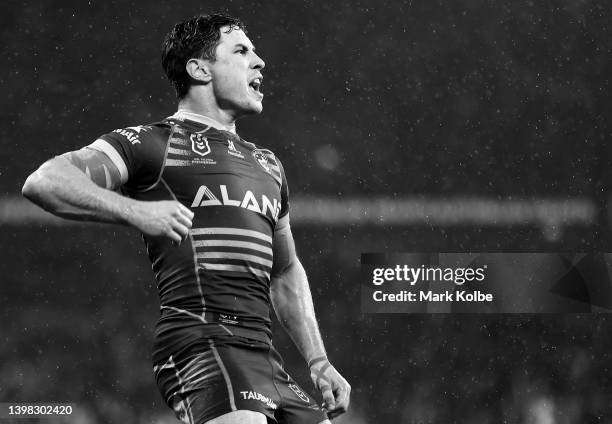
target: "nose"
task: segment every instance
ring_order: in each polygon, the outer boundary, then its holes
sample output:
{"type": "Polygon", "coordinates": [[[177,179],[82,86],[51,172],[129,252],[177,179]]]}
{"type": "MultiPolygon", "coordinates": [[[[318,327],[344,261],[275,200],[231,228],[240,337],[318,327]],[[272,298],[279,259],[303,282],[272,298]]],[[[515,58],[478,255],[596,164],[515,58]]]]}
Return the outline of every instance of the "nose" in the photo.
{"type": "Polygon", "coordinates": [[[254,55],[253,69],[257,69],[260,70],[264,68],[265,67],[265,63],[255,52],[254,55]]]}

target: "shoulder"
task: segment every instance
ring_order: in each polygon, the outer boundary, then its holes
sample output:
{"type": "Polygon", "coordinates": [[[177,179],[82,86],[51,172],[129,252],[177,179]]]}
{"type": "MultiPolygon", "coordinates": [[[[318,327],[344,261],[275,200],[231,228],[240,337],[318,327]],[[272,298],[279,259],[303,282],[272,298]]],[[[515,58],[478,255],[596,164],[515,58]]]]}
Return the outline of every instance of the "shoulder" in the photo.
{"type": "Polygon", "coordinates": [[[121,173],[123,182],[135,186],[149,184],[149,180],[156,178],[163,164],[163,160],[172,127],[166,120],[149,124],[134,125],[116,129],[101,136],[87,147],[106,153],[121,173]]]}
{"type": "Polygon", "coordinates": [[[287,185],[285,173],[284,169],[280,160],[273,151],[254,143],[248,142],[241,138],[240,139],[242,142],[250,146],[250,150],[253,157],[265,171],[269,173],[276,181],[282,187],[287,185]]]}
{"type": "Polygon", "coordinates": [[[270,149],[265,147],[258,144],[247,141],[240,137],[240,141],[248,146],[252,153],[255,158],[260,161],[264,159],[268,162],[272,162],[276,166],[282,167],[281,162],[278,156],[270,149]]]}
{"type": "Polygon", "coordinates": [[[127,142],[134,146],[140,145],[144,142],[148,142],[152,140],[162,140],[168,137],[170,133],[172,125],[167,119],[162,121],[149,124],[143,124],[114,129],[100,138],[106,139],[116,139],[127,142]]]}

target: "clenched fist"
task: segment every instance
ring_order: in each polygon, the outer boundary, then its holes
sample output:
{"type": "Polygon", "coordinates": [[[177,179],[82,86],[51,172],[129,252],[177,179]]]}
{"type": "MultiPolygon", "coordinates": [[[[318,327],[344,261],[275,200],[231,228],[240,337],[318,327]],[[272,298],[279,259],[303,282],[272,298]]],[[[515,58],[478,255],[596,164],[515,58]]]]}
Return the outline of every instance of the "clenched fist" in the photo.
{"type": "Polygon", "coordinates": [[[330,363],[327,358],[322,356],[309,361],[310,374],[314,385],[322,394],[324,402],[324,407],[327,412],[330,420],[341,414],[347,411],[349,405],[351,386],[330,363]]]}
{"type": "Polygon", "coordinates": [[[190,228],[192,227],[193,212],[178,201],[156,201],[148,202],[136,201],[129,216],[129,223],[138,229],[143,233],[150,236],[165,237],[171,239],[174,243],[179,244],[188,237],[190,228]]]}

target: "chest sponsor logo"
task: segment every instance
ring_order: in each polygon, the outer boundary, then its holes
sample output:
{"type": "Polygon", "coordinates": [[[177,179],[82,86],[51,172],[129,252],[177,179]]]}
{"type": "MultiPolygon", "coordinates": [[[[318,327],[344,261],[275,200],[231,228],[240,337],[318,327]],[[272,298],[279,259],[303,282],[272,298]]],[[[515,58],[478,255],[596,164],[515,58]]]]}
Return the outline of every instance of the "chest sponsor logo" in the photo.
{"type": "Polygon", "coordinates": [[[192,151],[201,156],[205,156],[211,153],[211,149],[209,145],[208,140],[204,135],[205,134],[201,134],[195,133],[197,134],[191,134],[190,137],[192,147],[192,151]]]}
{"type": "Polygon", "coordinates": [[[263,403],[267,406],[272,409],[277,409],[278,407],[276,403],[269,397],[254,391],[240,391],[243,400],[255,400],[259,401],[263,403]]]}
{"type": "Polygon", "coordinates": [[[191,207],[224,206],[231,206],[244,208],[263,215],[268,216],[276,222],[280,213],[281,206],[279,200],[275,198],[271,199],[264,195],[257,197],[252,190],[246,190],[241,199],[231,199],[228,194],[227,185],[219,185],[220,198],[211,190],[205,185],[199,187],[192,203],[191,207]]]}
{"type": "Polygon", "coordinates": [[[232,155],[241,159],[244,159],[244,155],[237,149],[236,148],[234,142],[231,140],[227,140],[228,142],[228,154],[232,155]]]}
{"type": "Polygon", "coordinates": [[[308,396],[302,391],[300,387],[295,384],[289,384],[288,386],[300,399],[306,403],[310,403],[310,400],[308,396]]]}

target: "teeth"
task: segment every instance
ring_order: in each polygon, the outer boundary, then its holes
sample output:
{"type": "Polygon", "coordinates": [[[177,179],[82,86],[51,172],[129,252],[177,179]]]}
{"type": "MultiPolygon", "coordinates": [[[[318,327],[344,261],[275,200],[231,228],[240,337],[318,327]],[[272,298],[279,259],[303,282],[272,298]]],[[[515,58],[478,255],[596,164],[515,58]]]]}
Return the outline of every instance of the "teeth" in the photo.
{"type": "Polygon", "coordinates": [[[262,78],[256,78],[249,84],[254,90],[258,92],[262,81],[262,78]]]}

